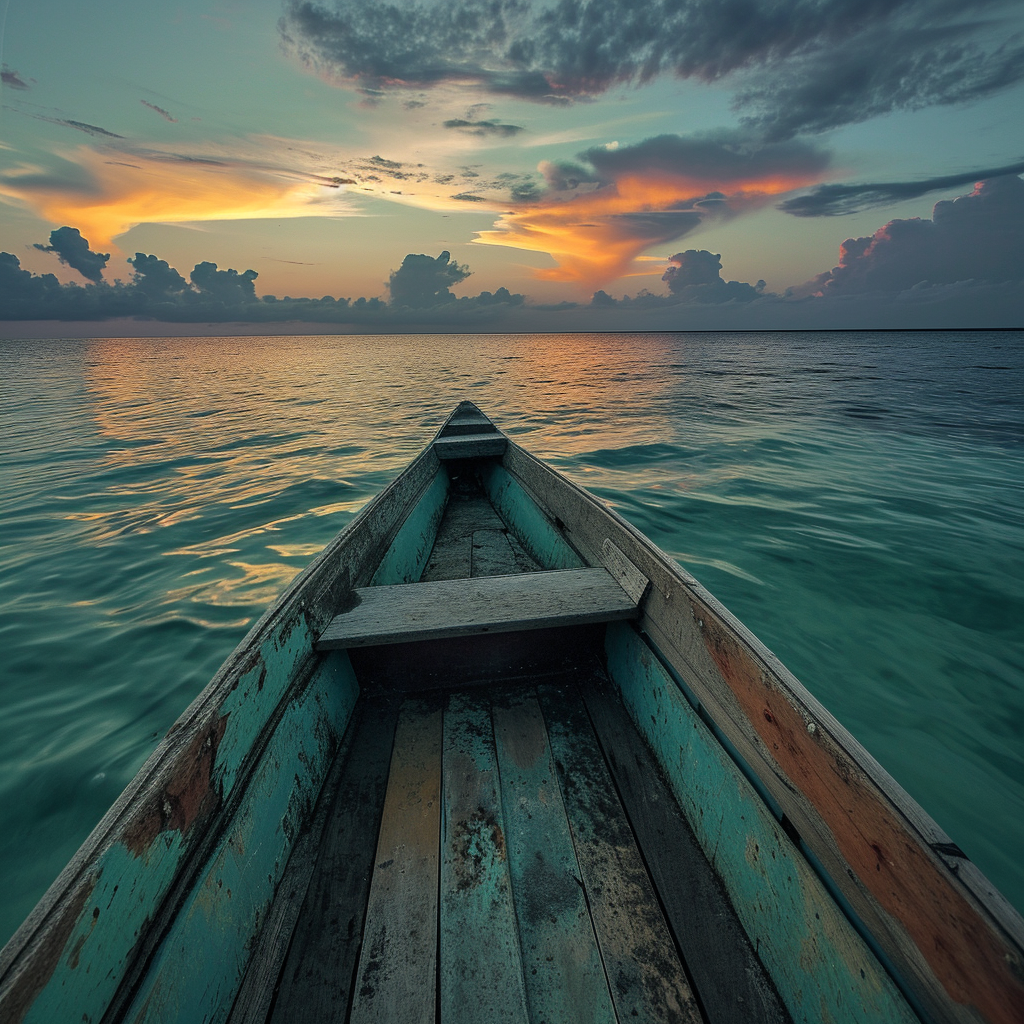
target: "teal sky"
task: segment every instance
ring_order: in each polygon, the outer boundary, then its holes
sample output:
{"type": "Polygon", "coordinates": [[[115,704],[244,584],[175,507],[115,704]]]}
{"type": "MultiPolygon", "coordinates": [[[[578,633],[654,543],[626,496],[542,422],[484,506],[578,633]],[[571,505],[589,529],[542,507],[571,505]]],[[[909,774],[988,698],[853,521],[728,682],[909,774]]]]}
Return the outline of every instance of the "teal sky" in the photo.
{"type": "MultiPolygon", "coordinates": [[[[103,279],[130,281],[129,256],[154,253],[185,274],[200,261],[258,273],[257,295],[388,297],[388,278],[407,254],[448,252],[473,275],[452,288],[457,296],[505,287],[534,303],[587,302],[599,288],[614,296],[670,292],[663,279],[671,255],[691,248],[721,255],[721,277],[782,295],[838,265],[844,239],[870,236],[893,219],[929,218],[935,202],[969,194],[983,172],[1024,169],[1024,8],[995,2],[953,7],[913,1],[852,5],[844,0],[792,0],[772,6],[779,36],[736,57],[757,2],[735,5],[735,23],[715,30],[701,51],[660,54],[658,32],[634,54],[614,34],[616,0],[577,3],[577,22],[613,25],[606,47],[587,65],[583,31],[558,36],[547,54],[512,61],[520,36],[533,46],[547,30],[542,15],[568,6],[503,0],[505,34],[481,31],[477,0],[454,1],[444,26],[434,0],[390,5],[344,0],[319,5],[266,0],[140,4],[113,0],[9,0],[4,11],[2,113],[0,117],[0,246],[30,271],[84,284],[77,270],[35,247],[62,225],[78,228],[93,250],[111,254],[103,279]],[[778,206],[828,185],[879,185],[903,186],[847,204],[853,213],[796,216],[778,206]],[[792,41],[809,8],[835,12],[820,31],[792,41]],[[831,97],[830,65],[845,83],[843,97],[831,97]],[[330,33],[310,29],[310,10],[329,20],[330,33]],[[539,100],[522,82],[544,81],[539,100]],[[915,184],[947,179],[912,196],[915,184]]],[[[955,242],[985,248],[996,270],[928,269],[921,282],[948,288],[967,277],[1017,289],[1007,308],[1021,310],[1021,197],[1005,194],[998,254],[985,238],[955,242]]],[[[673,26],[665,3],[665,39],[676,40],[708,19],[673,26]]],[[[708,0],[688,0],[695,13],[708,8],[708,0]]]]}

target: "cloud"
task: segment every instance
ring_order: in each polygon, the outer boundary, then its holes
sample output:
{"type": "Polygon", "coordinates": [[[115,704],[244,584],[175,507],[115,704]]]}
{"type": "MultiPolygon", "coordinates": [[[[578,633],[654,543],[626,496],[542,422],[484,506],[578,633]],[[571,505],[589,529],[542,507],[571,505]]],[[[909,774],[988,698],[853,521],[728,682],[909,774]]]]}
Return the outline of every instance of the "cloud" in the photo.
{"type": "MultiPolygon", "coordinates": [[[[391,277],[391,302],[375,298],[284,298],[255,295],[256,270],[219,269],[214,262],[202,262],[195,265],[188,279],[159,257],[138,252],[129,261],[135,271],[130,282],[109,284],[97,276],[96,283],[83,287],[76,284],[62,285],[53,274],[35,275],[22,268],[14,254],[0,252],[0,321],[48,320],[83,321],[142,316],[172,323],[282,323],[298,321],[339,325],[357,325],[384,330],[419,326],[478,328],[492,324],[523,304],[525,297],[502,288],[456,299],[449,289],[469,277],[469,269],[452,260],[448,251],[437,257],[409,254],[391,277]]],[[[63,227],[53,233],[65,251],[89,250],[77,229],[63,227]]]]}
{"type": "Polygon", "coordinates": [[[474,121],[462,119],[450,119],[443,122],[445,128],[458,130],[466,134],[481,137],[491,135],[507,138],[512,137],[523,131],[523,127],[510,124],[505,124],[492,120],[482,120],[474,121]]]}
{"type": "Polygon", "coordinates": [[[98,126],[71,119],[50,117],[38,114],[32,114],[31,116],[49,123],[65,126],[96,137],[121,140],[125,137],[98,126]]]}
{"type": "Polygon", "coordinates": [[[564,102],[596,96],[618,85],[639,85],[665,74],[711,82],[729,78],[738,86],[737,105],[772,140],[804,131],[819,131],[893,110],[972,100],[994,93],[1024,78],[1024,50],[1019,33],[1020,11],[1005,0],[974,0],[971,21],[962,6],[945,0],[690,0],[559,0],[425,0],[416,4],[381,3],[376,0],[287,0],[281,30],[285,42],[306,65],[321,75],[373,90],[461,85],[535,101],[564,102]]]}
{"type": "Polygon", "coordinates": [[[391,273],[389,287],[392,301],[401,306],[416,307],[428,307],[452,301],[454,297],[449,289],[469,276],[469,269],[451,260],[449,251],[443,251],[436,259],[425,255],[407,255],[398,271],[391,273]]]}
{"type": "Polygon", "coordinates": [[[674,242],[699,228],[708,218],[726,219],[764,206],[781,194],[817,182],[830,161],[829,153],[809,143],[793,140],[765,145],[736,130],[689,136],[663,135],[618,148],[594,147],[580,154],[576,162],[548,162],[540,165],[549,190],[536,197],[527,197],[513,210],[502,215],[492,230],[479,233],[480,242],[549,253],[559,266],[537,273],[543,279],[575,282],[596,289],[629,272],[634,259],[650,247],[674,242]]]}
{"type": "Polygon", "coordinates": [[[1024,50],[1019,32],[997,46],[986,47],[970,39],[971,34],[987,26],[918,16],[908,20],[884,20],[843,40],[842,44],[795,55],[787,61],[784,76],[772,65],[754,76],[752,82],[737,92],[733,105],[744,114],[744,121],[769,139],[789,138],[798,133],[820,132],[897,111],[970,102],[998,92],[1024,79],[1024,50]]]}
{"type": "Polygon", "coordinates": [[[726,281],[721,278],[721,255],[692,249],[669,256],[669,265],[662,278],[669,288],[669,296],[653,294],[645,289],[633,297],[625,295],[618,301],[602,289],[595,292],[590,302],[591,307],[604,309],[627,308],[642,313],[669,307],[747,303],[763,298],[778,298],[774,294],[764,295],[765,281],[759,280],[756,285],[735,281],[726,281]]]}
{"type": "Polygon", "coordinates": [[[33,247],[44,252],[55,253],[62,264],[72,267],[88,280],[98,284],[101,280],[103,271],[110,258],[110,254],[101,254],[90,250],[88,241],[82,236],[78,229],[65,226],[52,231],[50,235],[50,246],[44,246],[38,243],[33,247]]]}
{"type": "Polygon", "coordinates": [[[59,174],[0,173],[0,195],[21,201],[50,223],[74,223],[99,246],[109,245],[115,237],[142,223],[185,223],[206,221],[336,214],[344,210],[333,198],[342,179],[322,178],[271,166],[231,159],[219,160],[120,148],[117,155],[130,155],[131,161],[109,159],[109,153],[83,149],[73,154],[75,160],[59,174]]]}
{"type": "Polygon", "coordinates": [[[734,281],[724,281],[719,274],[722,268],[721,254],[713,254],[705,250],[686,250],[670,257],[670,265],[661,279],[668,284],[671,297],[684,301],[700,303],[749,302],[761,296],[766,284],[762,279],[755,285],[734,281]]]}
{"type": "Polygon", "coordinates": [[[178,123],[177,119],[172,116],[169,112],[164,109],[145,100],[139,100],[142,105],[155,112],[169,122],[174,123],[178,123]]]}
{"type": "Polygon", "coordinates": [[[30,85],[23,80],[17,71],[4,64],[0,73],[0,82],[4,86],[18,90],[25,91],[30,89],[30,85]]]}
{"type": "Polygon", "coordinates": [[[182,275],[165,261],[151,255],[136,253],[135,257],[128,260],[135,270],[133,283],[138,292],[151,301],[172,301],[187,291],[188,283],[182,275]]]}
{"type": "Polygon", "coordinates": [[[830,296],[900,292],[922,286],[947,286],[965,282],[1024,283],[1024,182],[1018,176],[1010,175],[979,182],[971,194],[935,204],[931,219],[895,219],[878,229],[873,236],[848,239],[841,244],[839,265],[790,292],[790,296],[830,296]]]}
{"type": "Polygon", "coordinates": [[[254,281],[259,277],[257,272],[250,269],[240,274],[235,269],[218,270],[217,265],[211,262],[203,262],[196,265],[190,275],[191,282],[202,294],[204,298],[229,306],[245,305],[256,301],[254,281]]]}
{"type": "Polygon", "coordinates": [[[932,178],[916,182],[883,183],[851,185],[832,184],[820,186],[809,194],[785,200],[777,208],[783,211],[800,217],[838,216],[856,213],[870,208],[884,206],[925,195],[931,192],[949,189],[1004,175],[1018,174],[1024,171],[1024,162],[997,168],[932,178]]]}

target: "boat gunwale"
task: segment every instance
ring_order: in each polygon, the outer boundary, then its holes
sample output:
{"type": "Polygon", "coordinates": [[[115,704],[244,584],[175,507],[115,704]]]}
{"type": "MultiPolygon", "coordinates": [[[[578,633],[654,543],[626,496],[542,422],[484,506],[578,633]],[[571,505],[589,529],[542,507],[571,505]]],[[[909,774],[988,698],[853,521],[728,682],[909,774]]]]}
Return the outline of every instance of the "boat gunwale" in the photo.
{"type": "MultiPolygon", "coordinates": [[[[294,696],[295,687],[309,676],[312,662],[325,656],[316,652],[312,642],[333,613],[341,595],[358,585],[367,583],[385,551],[442,466],[430,442],[381,491],[374,495],[261,615],[221,665],[212,678],[183,711],[83,842],[0,952],[0,1006],[15,996],[26,972],[32,972],[40,959],[47,976],[38,990],[43,989],[64,953],[75,923],[88,905],[76,906],[92,868],[109,849],[126,838],[136,818],[145,813],[150,802],[172,781],[193,744],[209,730],[222,704],[245,673],[261,662],[262,645],[306,621],[312,640],[304,657],[293,667],[292,676],[275,709],[269,709],[260,736],[273,725],[276,710],[294,696]],[[361,557],[352,562],[349,547],[367,537],[361,557]]],[[[182,856],[167,887],[153,910],[153,920],[161,916],[160,908],[195,858],[191,849],[182,856]]],[[[253,766],[247,752],[240,769],[238,787],[244,788],[253,766]]],[[[132,973],[136,957],[124,966],[119,991],[132,973]]],[[[258,737],[250,749],[263,747],[258,737]]],[[[200,838],[196,843],[196,852],[204,847],[200,838]]]]}
{"type": "MultiPolygon", "coordinates": [[[[796,778],[791,778],[763,741],[754,744],[743,734],[738,718],[758,737],[756,725],[739,703],[720,664],[715,666],[721,691],[719,695],[702,679],[694,686],[695,668],[663,626],[669,613],[681,621],[685,614],[673,590],[690,603],[694,632],[705,647],[716,618],[715,631],[730,637],[751,657],[761,673],[760,685],[767,691],[766,678],[802,720],[805,734],[832,758],[846,762],[866,781],[865,791],[923,854],[938,879],[978,915],[982,924],[1005,950],[1002,966],[1019,987],[1024,959],[1024,919],[966,855],[951,855],[948,862],[935,846],[959,851],[949,836],[843,725],[747,627],[685,569],[612,508],[565,475],[510,439],[502,463],[566,539],[590,564],[603,564],[602,543],[606,537],[616,543],[652,584],[640,605],[638,628],[650,634],[655,651],[690,686],[709,717],[733,747],[733,756],[790,821],[830,884],[846,902],[855,925],[877,942],[901,983],[928,1017],[941,1022],[978,1021],[970,1006],[955,1000],[906,926],[906,921],[886,910],[859,871],[842,854],[829,820],[796,778]],[[556,508],[545,497],[544,490],[565,495],[556,508]],[[613,529],[602,536],[595,523],[606,523],[613,529]],[[757,758],[745,756],[743,745],[757,758]]],[[[985,985],[985,973],[972,976],[978,991],[985,985]]]]}

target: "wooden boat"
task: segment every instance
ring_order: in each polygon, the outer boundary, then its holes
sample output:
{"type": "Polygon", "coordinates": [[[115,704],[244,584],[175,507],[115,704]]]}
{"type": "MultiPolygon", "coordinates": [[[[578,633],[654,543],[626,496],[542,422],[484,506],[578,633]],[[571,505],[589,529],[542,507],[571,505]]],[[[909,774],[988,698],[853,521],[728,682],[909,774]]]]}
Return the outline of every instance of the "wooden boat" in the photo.
{"type": "Polygon", "coordinates": [[[782,665],[693,578],[603,504],[510,441],[475,406],[463,402],[407,470],[361,512],[267,612],[168,734],[0,956],[0,1021],[18,1022],[510,1021],[925,1022],[1024,1022],[1024,923],[959,849],[782,665]]]}

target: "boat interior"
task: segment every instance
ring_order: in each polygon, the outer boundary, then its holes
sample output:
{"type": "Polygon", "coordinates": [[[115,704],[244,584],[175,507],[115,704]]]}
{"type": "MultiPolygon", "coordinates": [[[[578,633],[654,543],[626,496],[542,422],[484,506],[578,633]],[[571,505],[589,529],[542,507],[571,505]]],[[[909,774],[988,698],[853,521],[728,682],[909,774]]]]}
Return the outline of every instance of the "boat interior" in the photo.
{"type": "MultiPolygon", "coordinates": [[[[584,625],[529,632],[521,651],[522,633],[506,632],[466,650],[467,637],[349,650],[362,692],[312,821],[316,839],[290,864],[269,917],[287,916],[291,935],[271,949],[272,965],[254,957],[248,972],[263,990],[269,1022],[316,1021],[789,1021],[789,1016],[647,746],[615,693],[603,664],[603,626],[584,625]],[[302,906],[295,907],[294,876],[306,887],[302,906]]],[[[516,576],[541,570],[488,500],[472,463],[451,471],[450,493],[422,581],[516,576]]]]}

